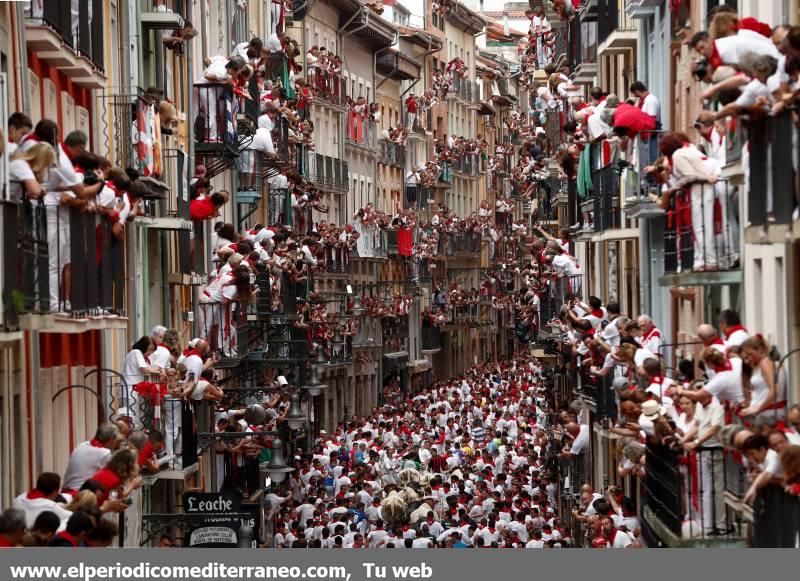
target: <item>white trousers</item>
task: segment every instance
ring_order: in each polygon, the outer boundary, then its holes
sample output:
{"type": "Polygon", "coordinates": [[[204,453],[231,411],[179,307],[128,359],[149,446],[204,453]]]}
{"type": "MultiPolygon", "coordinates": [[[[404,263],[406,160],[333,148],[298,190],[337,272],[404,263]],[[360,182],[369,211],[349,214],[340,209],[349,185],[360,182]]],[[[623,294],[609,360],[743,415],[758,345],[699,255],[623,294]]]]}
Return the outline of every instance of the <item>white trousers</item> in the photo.
{"type": "Polygon", "coordinates": [[[180,456],[182,448],[181,434],[182,422],[182,402],[179,398],[166,397],[164,403],[165,448],[168,456],[180,456]]]}
{"type": "Polygon", "coordinates": [[[48,267],[50,310],[58,312],[60,304],[61,275],[65,266],[70,263],[70,246],[69,215],[67,209],[60,206],[46,206],[46,223],[48,247],[48,267]]]}
{"type": "Polygon", "coordinates": [[[724,497],[724,485],[725,481],[723,451],[721,449],[712,451],[705,451],[700,454],[700,470],[701,484],[700,491],[702,510],[702,526],[706,533],[714,528],[723,529],[727,527],[724,497]]]}
{"type": "Polygon", "coordinates": [[[714,225],[714,198],[715,188],[709,184],[694,184],[691,189],[691,211],[694,246],[694,258],[693,269],[697,270],[719,266],[718,255],[714,225]]]}

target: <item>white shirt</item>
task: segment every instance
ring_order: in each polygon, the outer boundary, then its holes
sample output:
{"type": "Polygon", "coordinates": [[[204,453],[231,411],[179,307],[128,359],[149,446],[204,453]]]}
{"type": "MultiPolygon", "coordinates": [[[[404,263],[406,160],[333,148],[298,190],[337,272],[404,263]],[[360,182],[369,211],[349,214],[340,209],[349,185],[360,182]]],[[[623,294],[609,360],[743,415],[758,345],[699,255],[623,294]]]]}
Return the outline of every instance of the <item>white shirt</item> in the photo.
{"type": "Polygon", "coordinates": [[[600,334],[601,338],[604,339],[607,344],[613,348],[619,347],[620,343],[620,336],[619,331],[615,323],[615,321],[611,321],[604,327],[600,334]]]}
{"type": "MultiPolygon", "coordinates": [[[[47,206],[56,206],[60,205],[62,195],[66,194],[71,197],[75,197],[75,194],[66,190],[82,183],[82,180],[75,171],[71,161],[69,159],[60,144],[57,148],[57,159],[56,166],[48,169],[42,182],[42,186],[46,193],[44,197],[44,204],[47,206]]],[[[23,151],[28,149],[37,142],[28,141],[22,147],[23,151]]]]}
{"type": "Polygon", "coordinates": [[[131,349],[126,355],[123,370],[123,374],[130,390],[135,385],[145,380],[145,376],[142,369],[149,366],[142,352],[137,349],[131,349]]]}
{"type": "Polygon", "coordinates": [[[657,121],[660,120],[660,104],[656,96],[649,92],[645,97],[642,106],[641,110],[648,115],[656,119],[657,121]]]}
{"type": "Polygon", "coordinates": [[[623,531],[617,529],[613,542],[608,544],[606,548],[626,548],[631,545],[633,541],[629,535],[623,531]]]}
{"type": "Polygon", "coordinates": [[[758,98],[761,97],[767,97],[770,103],[772,100],[772,93],[767,85],[758,79],[752,79],[748,84],[741,88],[741,94],[736,100],[736,105],[743,107],[749,107],[755,105],[758,98]]]}
{"type": "Polygon", "coordinates": [[[579,433],[575,438],[569,452],[576,455],[588,450],[590,435],[590,429],[588,424],[580,424],[579,433]]]}
{"type": "Polygon", "coordinates": [[[247,148],[249,150],[255,150],[270,154],[274,154],[275,152],[274,146],[270,131],[266,128],[258,127],[256,132],[247,148]]]}
{"type": "Polygon", "coordinates": [[[203,370],[203,360],[199,355],[193,354],[187,357],[182,357],[180,361],[186,367],[187,373],[187,377],[192,374],[196,380],[199,380],[203,370]]]}
{"type": "Polygon", "coordinates": [[[732,369],[717,372],[713,378],[704,386],[705,391],[714,396],[722,403],[729,401],[736,403],[740,403],[744,401],[744,397],[741,379],[742,360],[737,358],[729,359],[732,369]]]}
{"type": "Polygon", "coordinates": [[[162,369],[170,369],[171,353],[168,348],[160,344],[150,356],[151,364],[162,369]]]}
{"type": "Polygon", "coordinates": [[[35,176],[28,162],[21,159],[10,160],[8,167],[9,189],[9,197],[11,201],[22,201],[24,194],[24,187],[21,183],[27,180],[36,180],[35,176]]]}
{"type": "Polygon", "coordinates": [[[749,333],[743,329],[738,329],[732,333],[725,338],[725,344],[727,348],[738,346],[740,346],[744,341],[750,337],[749,333]]]}
{"type": "Polygon", "coordinates": [[[70,490],[79,490],[87,480],[91,478],[94,474],[105,466],[111,455],[111,450],[105,447],[97,447],[92,445],[90,441],[85,441],[79,445],[73,450],[63,477],[62,488],[70,490]]]}
{"type": "Polygon", "coordinates": [[[646,359],[652,358],[657,359],[656,355],[649,349],[645,347],[642,347],[636,351],[634,355],[634,362],[637,367],[640,367],[646,359]]]}
{"type": "Polygon", "coordinates": [[[769,473],[773,477],[780,478],[784,477],[784,473],[780,459],[779,454],[770,448],[767,452],[764,462],[764,471],[769,473]]]}
{"type": "Polygon", "coordinates": [[[654,354],[660,353],[660,350],[662,338],[660,330],[653,328],[649,333],[645,333],[640,340],[641,345],[646,348],[654,354]]]}
{"type": "Polygon", "coordinates": [[[42,512],[49,511],[53,512],[61,519],[61,524],[58,530],[60,531],[65,529],[68,520],[72,514],[61,505],[52,500],[44,498],[28,499],[27,492],[15,498],[12,502],[12,507],[22,510],[25,514],[26,522],[26,528],[32,529],[36,519],[42,512]]]}

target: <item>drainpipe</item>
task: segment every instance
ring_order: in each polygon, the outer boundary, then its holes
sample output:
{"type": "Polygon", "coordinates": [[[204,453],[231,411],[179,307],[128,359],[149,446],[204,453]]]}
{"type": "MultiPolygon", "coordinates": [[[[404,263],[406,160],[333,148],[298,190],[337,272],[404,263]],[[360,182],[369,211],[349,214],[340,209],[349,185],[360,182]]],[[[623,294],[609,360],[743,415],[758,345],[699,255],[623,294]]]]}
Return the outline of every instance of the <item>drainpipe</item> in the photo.
{"type": "Polygon", "coordinates": [[[19,80],[19,85],[16,92],[19,98],[20,108],[26,115],[30,115],[29,90],[29,81],[26,44],[25,39],[25,22],[24,13],[19,4],[10,8],[15,11],[17,33],[16,31],[17,51],[17,77],[19,80]]]}

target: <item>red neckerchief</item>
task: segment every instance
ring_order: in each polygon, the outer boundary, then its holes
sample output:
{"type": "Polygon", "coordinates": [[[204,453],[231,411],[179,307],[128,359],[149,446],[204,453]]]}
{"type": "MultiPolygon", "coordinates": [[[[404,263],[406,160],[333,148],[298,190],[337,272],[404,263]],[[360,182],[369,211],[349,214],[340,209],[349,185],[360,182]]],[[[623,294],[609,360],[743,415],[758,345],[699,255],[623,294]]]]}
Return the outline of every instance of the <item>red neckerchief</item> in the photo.
{"type": "Polygon", "coordinates": [[[720,373],[726,371],[732,371],[733,368],[730,360],[726,360],[725,364],[721,366],[715,366],[711,368],[716,372],[714,373],[720,373]]]}
{"type": "Polygon", "coordinates": [[[36,489],[32,489],[27,493],[26,498],[28,500],[44,499],[48,497],[45,494],[40,491],[36,489]]]}
{"type": "Polygon", "coordinates": [[[66,145],[62,142],[60,142],[60,146],[63,152],[72,163],[74,156],[71,155],[68,150],[66,145]]]}
{"type": "Polygon", "coordinates": [[[20,140],[19,145],[23,145],[22,144],[30,141],[35,142],[41,142],[41,139],[34,133],[32,132],[26,135],[20,140]]]}
{"type": "Polygon", "coordinates": [[[602,318],[604,315],[602,309],[593,309],[590,314],[593,316],[598,318],[602,318]]]}
{"type": "Polygon", "coordinates": [[[713,345],[723,345],[724,347],[724,342],[721,338],[717,337],[714,338],[709,341],[703,343],[705,347],[709,347],[713,345]]]}
{"type": "Polygon", "coordinates": [[[191,347],[186,349],[182,353],[184,357],[189,357],[195,355],[202,358],[202,356],[195,348],[191,347]]]}
{"type": "Polygon", "coordinates": [[[652,336],[656,336],[660,337],[660,331],[655,327],[652,328],[652,329],[643,335],[642,340],[645,341],[649,340],[652,336]]]}
{"type": "Polygon", "coordinates": [[[609,545],[613,547],[613,545],[617,532],[616,526],[615,528],[613,528],[608,540],[609,545]]]}
{"type": "Polygon", "coordinates": [[[157,342],[156,345],[157,349],[158,347],[162,347],[168,350],[169,350],[169,347],[163,343],[159,342],[157,342]]]}
{"type": "Polygon", "coordinates": [[[651,384],[653,384],[662,385],[665,379],[664,375],[661,375],[653,377],[650,380],[651,384]]]}
{"type": "Polygon", "coordinates": [[[122,193],[115,185],[112,180],[106,180],[105,185],[107,187],[111,189],[116,195],[116,197],[121,197],[122,193]]]}
{"type": "Polygon", "coordinates": [[[726,338],[730,338],[730,337],[734,332],[739,331],[743,331],[747,333],[748,332],[746,328],[744,326],[740,325],[735,325],[733,326],[728,328],[728,329],[725,333],[726,338]]]}
{"type": "Polygon", "coordinates": [[[643,108],[644,102],[646,98],[650,94],[649,92],[645,92],[643,96],[639,99],[636,105],[636,107],[640,110],[644,109],[643,108]]]}
{"type": "Polygon", "coordinates": [[[713,45],[713,51],[711,57],[707,60],[709,60],[709,65],[714,69],[724,65],[724,63],[717,49],[715,41],[714,40],[713,45]]]}
{"type": "Polygon", "coordinates": [[[105,448],[105,444],[95,438],[91,440],[90,439],[90,444],[92,447],[99,448],[105,448]]]}
{"type": "Polygon", "coordinates": [[[79,546],[78,540],[74,536],[70,534],[66,531],[61,532],[56,534],[56,537],[67,540],[74,548],[79,546]]]}

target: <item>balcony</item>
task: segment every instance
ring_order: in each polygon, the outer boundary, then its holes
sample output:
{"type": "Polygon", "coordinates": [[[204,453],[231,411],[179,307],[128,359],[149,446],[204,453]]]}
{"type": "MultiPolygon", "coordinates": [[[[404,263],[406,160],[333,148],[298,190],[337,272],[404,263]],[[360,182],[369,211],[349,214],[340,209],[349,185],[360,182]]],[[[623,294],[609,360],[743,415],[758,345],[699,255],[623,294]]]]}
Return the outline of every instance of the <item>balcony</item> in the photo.
{"type": "Polygon", "coordinates": [[[362,152],[372,155],[377,154],[378,144],[378,128],[376,123],[370,120],[367,115],[362,115],[352,110],[346,115],[345,140],[346,145],[352,147],[356,148],[362,152]]]}
{"type": "Polygon", "coordinates": [[[230,86],[221,84],[194,84],[195,98],[194,128],[195,148],[198,154],[216,154],[233,158],[237,155],[240,148],[240,142],[235,111],[235,104],[233,92],[230,86]]]}
{"type": "Polygon", "coordinates": [[[661,4],[661,0],[625,0],[625,11],[634,19],[645,19],[654,15],[657,7],[661,4]]]}
{"type": "Polygon", "coordinates": [[[578,26],[579,32],[579,44],[578,48],[580,55],[573,69],[573,81],[577,84],[594,84],[597,73],[598,23],[593,20],[583,20],[582,18],[578,26]]]}
{"type": "Polygon", "coordinates": [[[600,45],[597,52],[610,55],[622,54],[636,49],[638,34],[634,20],[624,8],[624,0],[605,0],[605,6],[601,7],[598,19],[600,45]]]}
{"type": "Polygon", "coordinates": [[[405,146],[386,140],[380,140],[380,151],[378,159],[378,162],[383,164],[388,165],[402,169],[405,167],[405,163],[406,151],[405,146]]]}
{"type": "Polygon", "coordinates": [[[160,174],[139,178],[150,188],[151,193],[144,197],[142,203],[144,215],[136,217],[135,223],[150,229],[178,231],[191,231],[193,227],[190,217],[189,204],[189,192],[184,190],[186,171],[185,163],[187,159],[182,151],[176,149],[162,148],[162,168],[160,174]]]}
{"type": "Polygon", "coordinates": [[[355,0],[345,0],[336,4],[339,11],[341,23],[348,27],[342,30],[346,35],[352,35],[373,49],[388,48],[394,44],[398,35],[397,28],[371,11],[364,9],[362,4],[355,0]]]}
{"type": "Polygon", "coordinates": [[[73,26],[70,2],[45,2],[38,6],[34,3],[26,20],[25,38],[27,47],[40,59],[55,67],[63,74],[79,86],[92,89],[105,87],[103,30],[104,24],[104,0],[90,0],[84,2],[80,2],[77,27],[73,26]]]}
{"type": "Polygon", "coordinates": [[[440,329],[428,323],[422,325],[422,351],[433,353],[437,352],[441,350],[442,342],[441,333],[440,329]]]}
{"type": "Polygon", "coordinates": [[[480,163],[481,159],[479,153],[468,153],[459,158],[453,159],[451,163],[452,171],[459,174],[469,177],[476,177],[480,175],[481,170],[480,163]]]}
{"type": "MultiPolygon", "coordinates": [[[[620,208],[620,171],[616,160],[598,169],[592,170],[592,193],[579,203],[583,212],[593,214],[593,227],[590,233],[598,233],[620,228],[623,226],[620,208]]],[[[591,144],[591,166],[597,168],[602,163],[601,159],[603,148],[602,143],[591,144]]]]}
{"type": "Polygon", "coordinates": [[[340,76],[332,75],[326,73],[313,66],[308,69],[307,81],[314,94],[314,103],[321,103],[342,111],[346,110],[347,96],[347,86],[346,79],[340,76]]]}
{"type": "Polygon", "coordinates": [[[794,161],[797,157],[796,138],[798,134],[798,126],[792,122],[791,114],[787,112],[777,116],[758,120],[751,119],[747,130],[750,147],[750,190],[747,197],[747,226],[790,225],[795,211],[798,206],[798,189],[794,169],[794,161]]]}
{"type": "Polygon", "coordinates": [[[299,173],[316,187],[337,193],[346,193],[349,188],[348,162],[327,156],[305,149],[303,154],[298,157],[304,161],[299,169],[299,173]]]}
{"type": "Polygon", "coordinates": [[[159,30],[166,30],[170,31],[183,28],[185,22],[183,17],[186,13],[184,4],[186,0],[145,0],[139,19],[144,29],[159,30]]]}
{"type": "Polygon", "coordinates": [[[378,72],[388,78],[399,81],[408,80],[416,80],[419,76],[422,66],[420,62],[401,52],[391,49],[379,54],[376,60],[376,67],[378,72]]]}
{"type": "Polygon", "coordinates": [[[438,181],[446,185],[452,184],[452,173],[451,162],[442,162],[441,166],[442,168],[441,172],[439,176],[438,181]]]}
{"type": "MultiPolygon", "coordinates": [[[[739,515],[733,509],[737,503],[738,492],[732,489],[740,482],[742,468],[735,457],[722,448],[700,448],[692,455],[663,446],[648,444],[646,451],[646,471],[642,512],[643,522],[642,533],[648,547],[745,547],[746,530],[739,515]]],[[[769,486],[759,494],[755,505],[763,508],[754,524],[754,541],[757,546],[794,546],[794,537],[798,524],[798,497],[790,497],[777,487],[769,486]],[[781,532],[791,530],[792,545],[785,545],[780,542],[781,532]],[[781,524],[795,527],[790,529],[780,529],[781,524]]]]}
{"type": "MultiPolygon", "coordinates": [[[[664,244],[664,269],[666,274],[658,280],[662,286],[718,284],[733,284],[741,282],[739,229],[735,216],[733,189],[727,182],[721,181],[714,184],[694,184],[690,194],[680,191],[672,197],[666,214],[667,222],[664,244]],[[704,211],[699,211],[701,218],[700,223],[687,220],[688,214],[694,204],[699,204],[702,197],[704,211]]],[[[693,216],[698,212],[691,211],[693,216]]]]}
{"type": "Polygon", "coordinates": [[[3,303],[5,326],[18,328],[24,315],[45,315],[58,313],[56,320],[73,322],[74,331],[81,331],[91,322],[93,327],[125,325],[124,314],[126,280],[124,243],[112,235],[111,221],[96,214],[83,212],[78,207],[62,208],[60,212],[52,212],[41,205],[25,200],[18,203],[2,202],[3,238],[3,262],[4,274],[3,303]],[[51,274],[49,263],[50,252],[59,252],[51,274]],[[48,229],[56,229],[55,241],[48,242],[48,229]],[[71,272],[70,277],[63,276],[68,264],[71,272]]]}
{"type": "Polygon", "coordinates": [[[480,108],[480,86],[475,82],[463,78],[454,74],[452,86],[452,91],[448,92],[447,99],[455,99],[475,108],[480,108]]]}
{"type": "Polygon", "coordinates": [[[409,325],[408,314],[394,317],[385,317],[381,319],[382,325],[382,340],[384,356],[388,356],[397,358],[403,354],[408,355],[409,351],[409,325]]]}
{"type": "Polygon", "coordinates": [[[466,233],[442,233],[439,238],[436,258],[451,258],[461,256],[470,256],[476,258],[480,258],[481,248],[481,234],[477,232],[470,232],[466,233]]]}

